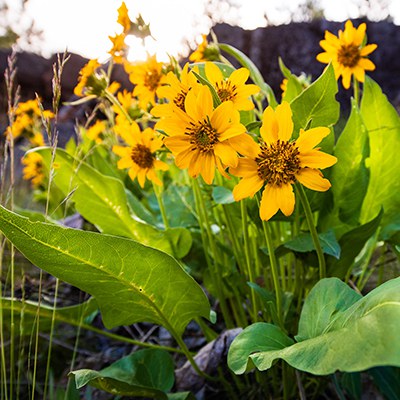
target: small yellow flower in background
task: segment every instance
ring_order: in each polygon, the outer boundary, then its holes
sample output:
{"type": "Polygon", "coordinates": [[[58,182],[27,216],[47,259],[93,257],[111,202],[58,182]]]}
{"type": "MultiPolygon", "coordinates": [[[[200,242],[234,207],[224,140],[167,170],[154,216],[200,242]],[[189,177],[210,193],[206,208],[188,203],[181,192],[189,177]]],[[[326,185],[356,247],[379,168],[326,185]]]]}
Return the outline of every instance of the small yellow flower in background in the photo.
{"type": "Polygon", "coordinates": [[[33,146],[42,146],[45,144],[42,132],[43,126],[42,117],[47,120],[54,118],[54,114],[49,110],[41,110],[37,99],[19,103],[14,112],[15,116],[15,119],[12,126],[7,127],[6,135],[12,135],[14,139],[21,137],[27,138],[33,146]]]}
{"type": "Polygon", "coordinates": [[[132,124],[128,124],[119,127],[119,134],[130,147],[116,145],[111,149],[114,153],[121,157],[117,165],[119,169],[124,169],[129,168],[128,174],[132,180],[138,179],[139,184],[143,188],[145,184],[146,178],[158,185],[162,185],[161,181],[157,176],[156,170],[160,170],[164,171],[168,169],[168,165],[156,157],[156,152],[163,147],[163,142],[161,138],[156,137],[154,130],[150,128],[146,128],[142,133],[137,123],[133,122],[132,124]]]}
{"type": "Polygon", "coordinates": [[[286,78],[284,78],[281,83],[280,86],[281,91],[282,89],[282,97],[281,95],[282,99],[285,95],[287,90],[288,79],[286,78]]]}
{"type": "Polygon", "coordinates": [[[92,126],[88,128],[86,132],[86,136],[91,140],[95,141],[97,144],[101,144],[103,141],[103,134],[107,128],[106,123],[103,121],[97,120],[92,126]]]}
{"type": "MultiPolygon", "coordinates": [[[[136,97],[133,96],[133,93],[125,89],[121,92],[117,92],[117,98],[120,104],[127,114],[134,120],[141,117],[143,113],[139,106],[139,103],[136,97]]],[[[124,113],[122,112],[121,108],[116,105],[113,105],[112,108],[116,115],[115,122],[117,125],[125,122],[129,122],[126,117],[124,113]]]]}
{"type": "Polygon", "coordinates": [[[121,5],[118,9],[118,17],[117,21],[123,28],[123,32],[125,36],[129,31],[131,26],[131,21],[128,15],[128,10],[126,5],[123,1],[121,5]]]}
{"type": "Polygon", "coordinates": [[[236,201],[252,196],[264,187],[260,207],[260,219],[269,220],[280,209],[286,217],[292,214],[295,206],[295,197],[292,186],[297,180],[307,188],[318,191],[326,191],[331,187],[330,182],[324,178],[319,170],[329,167],[336,163],[336,157],[320,151],[316,146],[325,137],[330,133],[330,129],[325,127],[318,127],[305,131],[300,129],[300,136],[294,141],[290,141],[293,131],[292,114],[289,103],[284,102],[274,110],[270,106],[265,109],[263,116],[263,121],[260,131],[263,142],[259,147],[258,153],[250,157],[240,158],[237,168],[230,168],[230,172],[236,176],[242,177],[241,181],[234,187],[233,194],[236,201]]]}
{"type": "Polygon", "coordinates": [[[257,146],[253,140],[246,132],[245,126],[240,123],[240,113],[234,108],[232,100],[224,102],[214,109],[211,93],[207,86],[201,86],[198,93],[191,91],[186,95],[185,104],[185,111],[175,106],[175,112],[169,118],[165,118],[160,121],[158,126],[170,136],[163,140],[166,145],[176,157],[175,162],[178,167],[182,169],[188,168],[189,175],[193,177],[201,175],[207,184],[212,184],[216,167],[224,176],[226,167],[236,167],[238,162],[238,152],[243,155],[252,154],[257,146]]]}
{"type": "Polygon", "coordinates": [[[185,100],[189,90],[194,90],[197,94],[201,85],[197,80],[194,74],[189,71],[189,64],[186,63],[180,75],[180,79],[171,71],[167,74],[165,83],[167,84],[162,86],[157,90],[157,96],[160,98],[164,98],[168,100],[168,103],[158,104],[150,111],[155,117],[169,117],[174,111],[174,107],[178,107],[183,111],[185,111],[185,100]]]}
{"type": "Polygon", "coordinates": [[[125,42],[125,34],[117,34],[114,36],[108,36],[111,41],[113,46],[112,47],[108,52],[111,56],[112,57],[114,62],[117,63],[123,63],[126,59],[128,51],[128,47],[125,42]]]}
{"type": "Polygon", "coordinates": [[[219,61],[220,59],[220,53],[218,47],[213,44],[209,44],[207,40],[207,35],[203,34],[202,37],[202,42],[194,52],[189,56],[189,60],[193,62],[215,61],[219,61]]]}
{"type": "Polygon", "coordinates": [[[137,96],[139,100],[139,106],[146,110],[149,104],[154,106],[157,89],[167,82],[166,77],[163,70],[164,66],[163,62],[158,62],[155,55],[152,56],[149,56],[147,60],[142,62],[138,62],[131,64],[126,63],[124,64],[126,72],[129,74],[129,79],[135,86],[133,93],[133,95],[137,96]]]}
{"type": "Polygon", "coordinates": [[[355,28],[350,20],[347,20],[344,31],[339,30],[338,37],[325,30],[325,39],[320,42],[321,47],[326,51],[317,55],[317,60],[323,63],[332,63],[337,80],[341,75],[344,88],[349,89],[352,75],[354,75],[357,81],[364,82],[365,78],[365,71],[371,71],[375,69],[374,63],[365,57],[371,53],[377,48],[376,44],[363,45],[366,32],[366,25],[364,22],[355,28]]]}
{"type": "Polygon", "coordinates": [[[101,66],[97,59],[92,59],[79,71],[78,83],[74,89],[74,94],[78,96],[84,96],[89,94],[93,94],[94,92],[98,92],[105,89],[106,85],[104,86],[102,82],[100,82],[99,77],[97,77],[95,73],[97,69],[101,66]]]}
{"type": "Polygon", "coordinates": [[[23,171],[23,180],[31,180],[33,187],[39,187],[42,183],[44,179],[45,175],[44,174],[43,159],[41,155],[35,152],[26,154],[21,161],[24,166],[23,171]]]}
{"type": "Polygon", "coordinates": [[[241,68],[232,72],[228,78],[224,78],[223,74],[218,66],[211,62],[205,62],[205,74],[210,83],[214,86],[219,97],[222,102],[231,100],[236,110],[251,110],[255,107],[249,96],[259,93],[260,89],[256,84],[245,84],[249,77],[249,71],[245,68],[241,68]]]}

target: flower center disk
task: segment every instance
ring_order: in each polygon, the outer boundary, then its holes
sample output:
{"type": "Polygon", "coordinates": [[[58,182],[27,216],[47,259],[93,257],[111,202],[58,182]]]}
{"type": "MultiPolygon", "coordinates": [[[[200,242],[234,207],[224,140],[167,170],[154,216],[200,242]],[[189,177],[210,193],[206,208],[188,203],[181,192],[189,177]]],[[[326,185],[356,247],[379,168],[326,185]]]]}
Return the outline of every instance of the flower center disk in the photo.
{"type": "Polygon", "coordinates": [[[221,101],[222,102],[230,100],[233,101],[237,95],[236,90],[236,85],[232,84],[232,82],[228,81],[221,81],[220,83],[216,82],[216,90],[219,97],[221,101]]]}
{"type": "Polygon", "coordinates": [[[156,70],[149,70],[151,71],[147,71],[147,72],[144,79],[144,86],[148,88],[149,90],[154,91],[158,88],[161,77],[156,70]]]}
{"type": "Polygon", "coordinates": [[[356,66],[358,63],[360,59],[360,52],[358,46],[351,44],[349,45],[344,45],[339,49],[338,54],[338,62],[343,65],[343,66],[352,68],[356,66]]]}
{"type": "Polygon", "coordinates": [[[191,123],[189,129],[188,127],[186,133],[192,137],[190,143],[194,145],[199,152],[208,152],[213,150],[214,144],[219,142],[218,138],[218,134],[214,128],[211,125],[210,121],[204,119],[203,121],[197,124],[191,123]]]}
{"type": "Polygon", "coordinates": [[[153,167],[154,159],[154,157],[150,150],[147,146],[140,144],[138,144],[132,148],[131,154],[131,158],[133,162],[143,169],[149,169],[153,167]]]}
{"type": "Polygon", "coordinates": [[[288,183],[294,183],[296,179],[296,175],[300,169],[300,164],[299,151],[294,142],[280,141],[279,139],[277,142],[270,145],[265,144],[261,146],[261,151],[255,161],[257,162],[258,166],[257,172],[259,177],[270,184],[278,187],[288,183]]]}

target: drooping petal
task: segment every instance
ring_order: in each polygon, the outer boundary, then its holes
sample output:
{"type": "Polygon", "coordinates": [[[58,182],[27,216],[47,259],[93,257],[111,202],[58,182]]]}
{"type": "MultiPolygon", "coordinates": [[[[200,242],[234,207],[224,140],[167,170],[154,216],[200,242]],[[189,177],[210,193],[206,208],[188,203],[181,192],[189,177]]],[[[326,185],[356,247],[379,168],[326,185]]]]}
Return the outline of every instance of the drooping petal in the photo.
{"type": "Polygon", "coordinates": [[[278,134],[278,138],[282,141],[288,141],[291,137],[293,132],[293,128],[292,113],[289,103],[284,101],[284,102],[276,107],[275,114],[278,121],[279,129],[278,134]]]}
{"type": "Polygon", "coordinates": [[[236,167],[238,163],[238,156],[236,151],[231,147],[229,143],[222,142],[218,142],[214,147],[214,152],[216,156],[220,158],[223,164],[228,166],[231,167],[236,167]]]}
{"type": "Polygon", "coordinates": [[[322,152],[318,150],[312,150],[301,154],[300,159],[301,164],[300,167],[303,168],[307,167],[311,168],[315,168],[322,169],[327,168],[333,165],[337,162],[337,158],[329,154],[322,152]]]}
{"type": "Polygon", "coordinates": [[[253,197],[255,193],[259,191],[263,187],[264,181],[256,174],[251,175],[251,176],[241,179],[239,183],[234,187],[233,192],[233,196],[236,202],[237,201],[241,200],[247,197],[253,197]]]}
{"type": "Polygon", "coordinates": [[[189,165],[188,170],[189,175],[194,178],[198,176],[203,166],[202,163],[203,159],[202,161],[201,153],[199,152],[194,152],[193,156],[190,161],[189,165]]]}
{"type": "Polygon", "coordinates": [[[264,141],[269,145],[274,143],[279,139],[278,135],[279,127],[277,119],[274,111],[270,105],[265,110],[263,114],[263,120],[262,124],[260,128],[260,133],[264,141]]]}
{"type": "Polygon", "coordinates": [[[330,133],[330,129],[326,127],[316,127],[305,131],[301,129],[299,136],[296,140],[296,145],[301,153],[310,151],[312,149],[318,144],[330,133]]]}
{"type": "Polygon", "coordinates": [[[292,185],[288,183],[289,184],[284,184],[278,188],[276,188],[276,197],[278,205],[280,209],[286,217],[292,214],[294,209],[295,203],[295,196],[294,194],[292,185]]]}
{"type": "Polygon", "coordinates": [[[350,69],[348,68],[347,68],[343,71],[342,76],[342,82],[343,86],[345,89],[349,89],[350,87],[352,73],[350,69]]]}
{"type": "Polygon", "coordinates": [[[305,168],[300,170],[300,171],[296,176],[297,180],[303,185],[308,188],[317,191],[324,191],[328,190],[331,186],[329,180],[325,179],[320,171],[315,169],[305,168]]]}
{"type": "Polygon", "coordinates": [[[267,184],[263,192],[260,204],[259,214],[261,219],[267,221],[274,215],[278,212],[279,208],[277,201],[277,191],[279,188],[267,184]]]}
{"type": "Polygon", "coordinates": [[[215,173],[215,160],[214,156],[210,151],[203,156],[202,165],[204,166],[200,172],[204,180],[207,184],[211,185],[213,181],[215,173]]]}

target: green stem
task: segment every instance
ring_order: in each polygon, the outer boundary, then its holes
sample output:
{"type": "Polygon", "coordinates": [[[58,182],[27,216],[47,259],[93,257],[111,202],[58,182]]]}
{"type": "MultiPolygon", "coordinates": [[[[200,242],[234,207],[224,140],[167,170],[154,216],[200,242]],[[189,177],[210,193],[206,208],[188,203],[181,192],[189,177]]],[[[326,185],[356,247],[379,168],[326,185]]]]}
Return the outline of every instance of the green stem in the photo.
{"type": "Polygon", "coordinates": [[[296,188],[305,213],[306,218],[309,229],[313,242],[314,246],[316,250],[319,264],[319,278],[322,279],[326,277],[326,268],[325,259],[319,238],[317,231],[315,226],[311,208],[305,192],[301,184],[296,183],[296,188]]]}
{"type": "Polygon", "coordinates": [[[169,224],[165,207],[162,195],[162,190],[161,192],[160,187],[153,182],[153,189],[157,199],[160,210],[160,211],[165,229],[167,229],[170,227],[169,224]]]}
{"type": "Polygon", "coordinates": [[[359,83],[355,77],[354,75],[353,77],[353,83],[354,97],[355,103],[357,104],[357,108],[359,105],[359,83]]]}
{"type": "MultiPolygon", "coordinates": [[[[218,262],[219,258],[219,253],[215,243],[215,239],[211,230],[211,226],[207,211],[201,191],[199,184],[197,179],[192,179],[192,185],[198,210],[199,222],[200,226],[204,226],[213,258],[213,262],[211,262],[209,266],[216,285],[216,289],[221,309],[227,328],[231,328],[234,326],[229,312],[223,290],[222,274],[219,269],[220,263],[218,262]]],[[[205,245],[205,253],[207,253],[207,249],[205,245]]]]}
{"type": "Polygon", "coordinates": [[[272,278],[275,291],[278,320],[280,327],[283,328],[282,302],[282,292],[281,287],[279,281],[279,276],[277,260],[276,260],[272,236],[267,221],[262,222],[264,234],[267,245],[270,262],[272,278]]]}
{"type": "Polygon", "coordinates": [[[130,123],[132,124],[133,120],[115,96],[111,93],[106,90],[103,92],[105,93],[105,97],[114,105],[120,109],[122,113],[129,122],[130,123]]]}

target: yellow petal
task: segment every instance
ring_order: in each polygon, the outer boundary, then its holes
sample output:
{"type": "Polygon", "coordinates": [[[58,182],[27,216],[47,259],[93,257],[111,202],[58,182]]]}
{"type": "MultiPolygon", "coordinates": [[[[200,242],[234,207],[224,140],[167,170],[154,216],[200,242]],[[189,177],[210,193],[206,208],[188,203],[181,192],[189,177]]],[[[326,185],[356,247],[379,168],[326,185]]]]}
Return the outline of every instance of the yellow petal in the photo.
{"type": "Polygon", "coordinates": [[[144,188],[145,183],[146,179],[146,169],[139,169],[137,176],[138,182],[142,189],[143,188],[144,188]]]}
{"type": "Polygon", "coordinates": [[[117,164],[118,169],[123,169],[131,167],[133,163],[133,161],[130,156],[128,156],[120,159],[117,164]]]}
{"type": "Polygon", "coordinates": [[[165,171],[169,169],[169,165],[164,162],[160,160],[154,160],[154,167],[155,169],[165,171]]]}
{"type": "Polygon", "coordinates": [[[181,169],[185,169],[189,167],[190,161],[196,152],[192,150],[194,149],[193,148],[189,148],[181,152],[176,156],[175,160],[175,164],[181,169]]]}
{"type": "Polygon", "coordinates": [[[202,115],[199,114],[197,106],[197,98],[194,92],[195,91],[189,91],[185,98],[184,105],[185,103],[185,110],[189,117],[195,121],[198,121],[202,119],[202,115]]]}
{"type": "Polygon", "coordinates": [[[204,166],[200,172],[204,180],[207,184],[211,185],[213,181],[215,173],[215,159],[213,154],[211,153],[207,153],[203,156],[202,165],[204,166]]]}
{"type": "Polygon", "coordinates": [[[233,120],[239,122],[240,118],[238,111],[234,110],[233,103],[230,101],[226,101],[221,104],[214,110],[210,116],[211,126],[215,129],[221,134],[229,128],[232,124],[233,120]]]}
{"type": "Polygon", "coordinates": [[[322,152],[318,150],[312,150],[301,154],[300,159],[301,164],[301,168],[305,168],[305,167],[322,169],[327,168],[333,165],[337,162],[337,158],[329,154],[322,152]]]}
{"type": "Polygon", "coordinates": [[[112,151],[116,154],[121,157],[124,157],[130,154],[131,150],[131,148],[130,147],[115,145],[112,147],[112,151]]]}
{"type": "Polygon", "coordinates": [[[216,156],[220,158],[223,164],[226,165],[230,167],[236,167],[238,163],[238,156],[236,152],[229,144],[230,143],[217,143],[214,147],[214,152],[216,156]]]}
{"type": "Polygon", "coordinates": [[[291,137],[293,130],[292,112],[289,103],[284,101],[282,104],[278,105],[275,111],[276,119],[277,117],[279,127],[278,138],[282,141],[288,141],[291,137]]]}
{"type": "Polygon", "coordinates": [[[237,124],[232,124],[232,126],[220,134],[218,138],[221,142],[232,138],[245,133],[247,131],[246,130],[245,126],[239,123],[235,123],[237,124]]]}
{"type": "Polygon", "coordinates": [[[324,191],[328,190],[331,186],[330,182],[324,178],[321,172],[315,169],[304,168],[296,175],[296,179],[302,184],[308,188],[317,191],[324,191]]]}
{"type": "Polygon", "coordinates": [[[365,58],[361,58],[358,63],[359,66],[366,70],[370,71],[375,70],[375,66],[373,62],[370,60],[365,58]]]}
{"type": "Polygon", "coordinates": [[[279,207],[285,216],[288,216],[292,214],[294,209],[295,203],[295,198],[292,185],[290,184],[284,184],[278,188],[274,189],[276,190],[276,195],[277,203],[279,207]]]}
{"type": "Polygon", "coordinates": [[[219,82],[223,80],[223,75],[219,67],[212,62],[206,62],[205,65],[205,73],[207,78],[214,86],[216,82],[219,82]]]}
{"type": "Polygon", "coordinates": [[[228,140],[230,145],[241,155],[250,157],[255,159],[260,152],[260,147],[253,139],[249,134],[245,133],[233,137],[228,140]]]}
{"type": "Polygon", "coordinates": [[[330,129],[326,127],[316,127],[305,131],[301,129],[299,136],[296,140],[296,145],[301,153],[310,151],[312,149],[318,144],[330,133],[330,129]]]}
{"type": "Polygon", "coordinates": [[[371,44],[367,45],[360,50],[360,56],[362,56],[363,57],[368,55],[374,51],[378,46],[375,44],[371,44]]]}
{"type": "Polygon", "coordinates": [[[279,128],[277,119],[274,111],[270,105],[265,110],[263,114],[263,120],[262,124],[260,128],[260,133],[264,141],[269,145],[276,142],[278,139],[278,132],[279,128]]]}
{"type": "Polygon", "coordinates": [[[197,151],[196,153],[195,151],[190,161],[188,168],[188,172],[191,177],[197,177],[201,171],[202,167],[203,169],[201,153],[197,151]]]}
{"type": "Polygon", "coordinates": [[[190,137],[187,135],[175,135],[177,136],[168,137],[164,139],[164,143],[167,148],[173,153],[175,154],[180,153],[185,150],[192,146],[190,143],[190,137]]]}
{"type": "Polygon", "coordinates": [[[353,70],[354,75],[358,82],[364,82],[365,78],[365,70],[362,68],[358,66],[355,66],[353,70]]]}
{"type": "Polygon", "coordinates": [[[235,168],[231,168],[230,167],[229,172],[233,175],[241,177],[247,177],[252,175],[257,174],[258,169],[258,165],[254,159],[248,158],[240,158],[239,157],[238,164],[235,168]]]}
{"type": "Polygon", "coordinates": [[[322,63],[328,63],[332,61],[332,55],[326,52],[322,53],[319,53],[316,57],[317,60],[322,63]]]}
{"type": "Polygon", "coordinates": [[[260,205],[259,214],[261,219],[267,221],[274,215],[278,212],[279,208],[277,201],[277,189],[273,186],[267,184],[263,192],[261,201],[260,205]]]}
{"type": "Polygon", "coordinates": [[[360,46],[362,43],[364,39],[366,30],[366,25],[365,23],[361,23],[356,30],[355,34],[354,43],[355,45],[360,46]]]}
{"type": "Polygon", "coordinates": [[[256,173],[254,175],[241,179],[239,183],[234,187],[233,192],[233,196],[236,202],[237,201],[241,200],[247,197],[253,197],[255,193],[259,191],[263,187],[264,182],[256,173]]]}
{"type": "Polygon", "coordinates": [[[342,74],[342,82],[343,86],[345,89],[349,89],[350,88],[351,78],[352,74],[350,69],[346,68],[345,68],[342,74]]]}
{"type": "Polygon", "coordinates": [[[249,76],[249,72],[248,69],[244,68],[238,68],[240,69],[236,70],[230,75],[229,80],[237,87],[245,84],[249,76]]]}
{"type": "MultiPolygon", "coordinates": [[[[196,103],[198,116],[197,120],[199,121],[203,119],[205,116],[209,116],[212,114],[213,110],[213,103],[212,96],[210,90],[207,86],[202,86],[198,94],[196,103]]],[[[188,96],[191,92],[195,93],[193,91],[189,91],[188,96]]]]}

